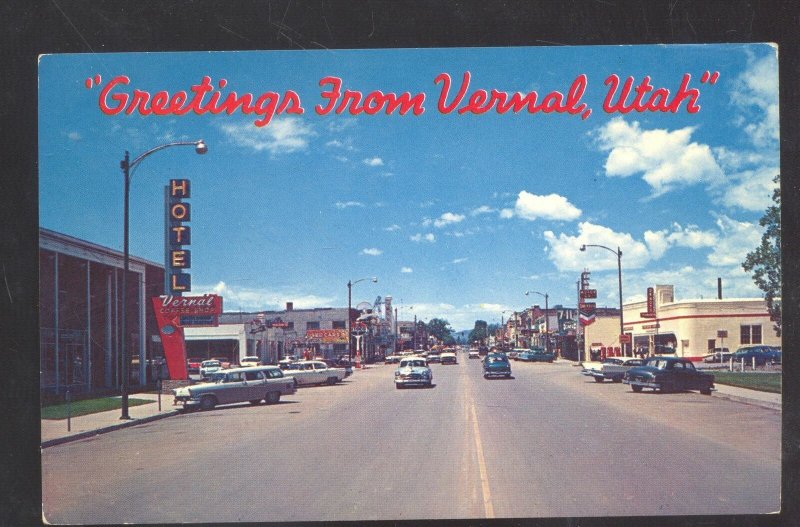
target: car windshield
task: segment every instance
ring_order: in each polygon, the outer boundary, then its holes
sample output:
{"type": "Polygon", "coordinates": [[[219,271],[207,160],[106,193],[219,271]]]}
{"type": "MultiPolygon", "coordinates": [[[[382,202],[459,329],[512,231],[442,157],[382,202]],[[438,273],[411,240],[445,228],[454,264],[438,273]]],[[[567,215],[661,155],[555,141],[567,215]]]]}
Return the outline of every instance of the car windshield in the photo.
{"type": "Polygon", "coordinates": [[[648,366],[655,367],[655,368],[663,370],[667,368],[669,361],[663,359],[659,359],[655,358],[653,359],[649,359],[646,364],[648,366]]]}
{"type": "Polygon", "coordinates": [[[488,359],[491,362],[506,362],[506,358],[502,356],[498,355],[493,355],[495,356],[489,356],[488,359]]]}

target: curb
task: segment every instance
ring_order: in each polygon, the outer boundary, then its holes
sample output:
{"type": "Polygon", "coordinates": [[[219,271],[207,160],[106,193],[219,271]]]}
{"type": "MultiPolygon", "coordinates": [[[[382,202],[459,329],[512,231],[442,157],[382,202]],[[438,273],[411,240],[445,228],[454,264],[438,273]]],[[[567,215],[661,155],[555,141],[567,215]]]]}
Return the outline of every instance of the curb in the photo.
{"type": "Polygon", "coordinates": [[[722,393],[715,390],[712,395],[720,398],[743,403],[768,409],[782,411],[782,403],[774,403],[757,399],[722,393]]]}
{"type": "Polygon", "coordinates": [[[118,424],[86,431],[41,442],[41,448],[45,448],[62,444],[121,429],[146,423],[179,414],[178,410],[175,410],[138,419],[133,419],[129,421],[122,422],[118,424]]]}

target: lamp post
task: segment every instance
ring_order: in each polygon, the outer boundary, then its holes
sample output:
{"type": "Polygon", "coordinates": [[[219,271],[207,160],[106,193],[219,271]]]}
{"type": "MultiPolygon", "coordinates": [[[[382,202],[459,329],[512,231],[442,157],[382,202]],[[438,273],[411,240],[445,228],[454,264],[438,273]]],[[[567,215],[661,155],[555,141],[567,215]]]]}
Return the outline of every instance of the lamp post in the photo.
{"type": "MultiPolygon", "coordinates": [[[[623,299],[622,290],[621,267],[621,258],[623,254],[619,246],[616,251],[611,248],[602,245],[590,244],[585,244],[580,247],[580,251],[585,251],[587,247],[597,247],[602,248],[616,255],[617,256],[618,270],[619,299],[620,323],[620,327],[619,338],[621,339],[624,333],[623,312],[623,299]]],[[[621,349],[624,350],[624,345],[620,342],[621,349]]]]}
{"type": "Polygon", "coordinates": [[[536,291],[526,291],[525,294],[527,296],[530,294],[537,294],[545,298],[545,351],[549,353],[549,323],[548,319],[549,303],[548,305],[549,294],[536,291]]]}
{"type": "Polygon", "coordinates": [[[207,146],[201,138],[196,141],[180,141],[163,144],[152,148],[130,161],[129,152],[125,151],[124,159],[120,163],[124,178],[124,203],[123,234],[124,238],[123,247],[123,274],[122,283],[121,336],[120,349],[122,360],[122,366],[121,370],[122,380],[121,415],[120,419],[129,420],[128,381],[128,366],[126,325],[127,317],[127,277],[129,269],[129,200],[131,172],[143,159],[160,150],[175,146],[194,146],[197,154],[205,154],[208,150],[207,146]]]}
{"type": "MultiPolygon", "coordinates": [[[[368,278],[363,278],[353,281],[349,280],[347,284],[348,290],[348,301],[347,324],[348,346],[348,358],[351,363],[352,361],[352,347],[351,318],[351,314],[352,290],[352,286],[357,283],[370,279],[368,278]]],[[[378,281],[377,277],[372,277],[371,280],[373,283],[377,283],[378,281]]]]}

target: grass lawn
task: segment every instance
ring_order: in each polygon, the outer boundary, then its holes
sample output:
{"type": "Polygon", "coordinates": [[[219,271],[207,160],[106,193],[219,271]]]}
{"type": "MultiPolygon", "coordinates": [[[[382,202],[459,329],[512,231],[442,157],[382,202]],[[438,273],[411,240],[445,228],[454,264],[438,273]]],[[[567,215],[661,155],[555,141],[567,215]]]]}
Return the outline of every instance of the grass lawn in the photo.
{"type": "Polygon", "coordinates": [[[738,372],[720,371],[714,371],[715,383],[719,384],[723,384],[773,393],[781,393],[781,373],[738,372]]]}
{"type": "MultiPolygon", "coordinates": [[[[71,416],[73,417],[111,410],[121,409],[121,398],[115,397],[102,398],[73,401],[71,404],[71,416]]],[[[41,409],[41,419],[59,420],[67,418],[68,407],[67,403],[59,403],[59,404],[44,406],[41,409]]],[[[155,403],[155,401],[143,399],[128,398],[129,407],[151,403],[155,403]]]]}

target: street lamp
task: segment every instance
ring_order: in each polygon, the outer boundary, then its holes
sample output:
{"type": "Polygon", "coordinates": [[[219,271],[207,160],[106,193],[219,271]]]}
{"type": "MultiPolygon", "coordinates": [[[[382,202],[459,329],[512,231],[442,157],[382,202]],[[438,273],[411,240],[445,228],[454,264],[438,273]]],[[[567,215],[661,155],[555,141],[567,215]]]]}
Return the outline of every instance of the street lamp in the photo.
{"type": "Polygon", "coordinates": [[[525,294],[527,296],[530,294],[537,294],[545,298],[545,351],[549,353],[549,329],[548,312],[549,308],[548,301],[549,297],[548,293],[543,293],[536,291],[526,291],[525,294]]]}
{"type": "MultiPolygon", "coordinates": [[[[623,313],[623,297],[622,290],[621,267],[622,250],[618,247],[616,251],[611,248],[601,245],[589,244],[585,244],[580,246],[580,251],[586,251],[586,247],[597,247],[602,248],[616,255],[618,264],[618,276],[619,292],[620,330],[619,337],[621,341],[624,332],[623,313]]],[[[624,345],[620,342],[621,349],[624,350],[624,345]]]]}
{"type": "MultiPolygon", "coordinates": [[[[348,358],[351,363],[352,361],[352,347],[351,342],[352,338],[351,333],[351,309],[352,287],[354,284],[370,279],[368,278],[363,278],[353,281],[349,280],[347,284],[348,290],[348,301],[347,324],[348,346],[348,358]]],[[[371,280],[374,284],[378,282],[378,277],[372,277],[371,280]]]]}
{"type": "Polygon", "coordinates": [[[204,141],[201,139],[196,141],[180,141],[163,144],[152,148],[130,161],[129,152],[125,150],[125,157],[120,163],[124,178],[124,215],[123,222],[124,226],[123,261],[122,295],[121,330],[122,337],[120,346],[122,361],[122,378],[121,419],[127,420],[131,419],[129,415],[128,386],[128,366],[126,325],[127,317],[127,277],[129,269],[129,200],[131,172],[143,159],[160,150],[175,146],[194,146],[197,154],[207,154],[208,148],[204,141]]]}

